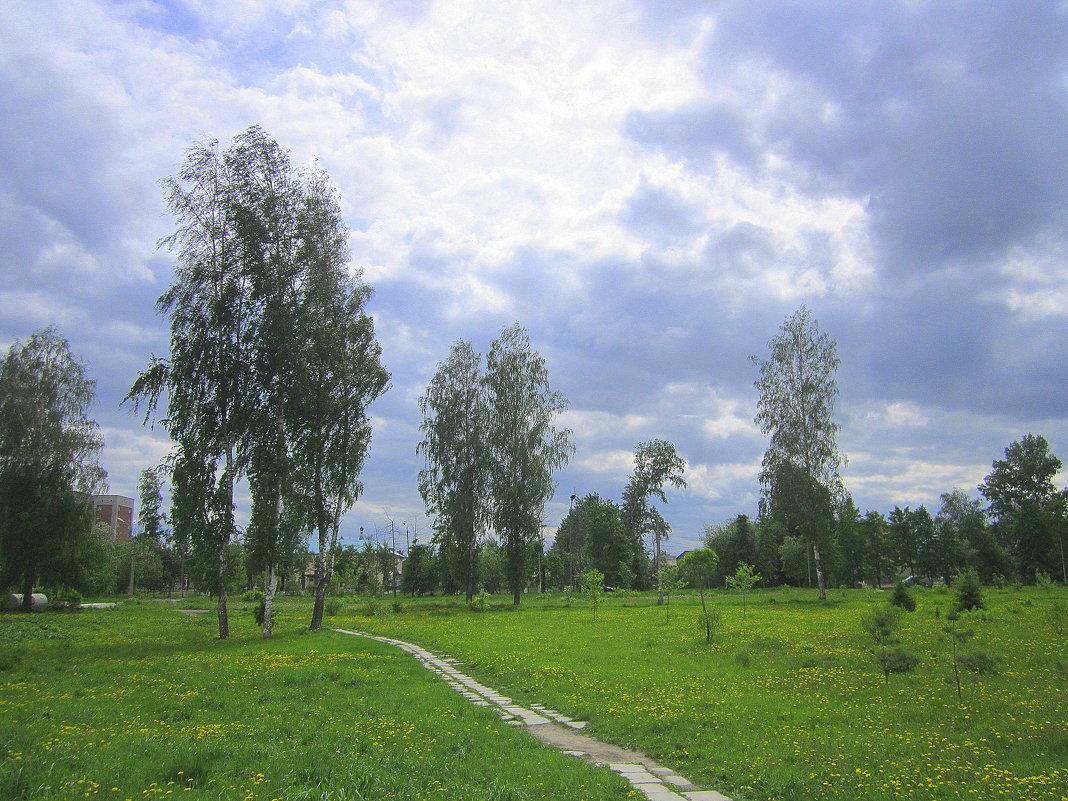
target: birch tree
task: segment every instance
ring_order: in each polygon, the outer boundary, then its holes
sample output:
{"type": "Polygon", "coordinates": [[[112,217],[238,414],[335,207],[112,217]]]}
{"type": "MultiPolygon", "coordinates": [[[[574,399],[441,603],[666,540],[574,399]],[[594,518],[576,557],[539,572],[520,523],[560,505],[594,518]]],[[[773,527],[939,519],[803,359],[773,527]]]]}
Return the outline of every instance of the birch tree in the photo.
{"type": "Polygon", "coordinates": [[[217,613],[220,639],[228,638],[227,589],[227,548],[235,532],[233,496],[238,470],[237,449],[244,426],[251,386],[250,310],[247,276],[242,272],[236,239],[236,222],[231,201],[233,177],[216,140],[192,146],[178,175],[164,180],[167,206],[177,220],[177,230],[160,243],[176,251],[173,285],[157,300],[157,309],[170,317],[170,358],[153,358],[150,367],[138,376],[126,399],[137,408],[144,402],[151,417],[161,399],[166,397],[166,415],[161,421],[175,442],[178,452],[174,489],[182,504],[174,523],[190,521],[194,556],[216,562],[217,613]]]}
{"type": "Polygon", "coordinates": [[[317,630],[322,624],[327,586],[331,577],[341,518],[364,490],[359,478],[369,448],[371,429],[366,407],[388,389],[390,376],[381,363],[381,348],[375,336],[374,322],[364,310],[372,289],[362,279],[361,272],[348,269],[347,232],[341,218],[340,203],[325,174],[316,169],[305,177],[300,213],[300,248],[297,256],[304,268],[295,336],[301,350],[293,365],[292,391],[288,397],[294,489],[306,511],[305,521],[317,538],[315,597],[310,627],[317,630]]]}
{"type": "Polygon", "coordinates": [[[839,364],[836,342],[820,331],[809,310],[803,306],[784,321],[777,336],[769,342],[770,355],[768,359],[752,358],[760,373],[755,385],[759,394],[756,421],[763,433],[772,437],[762,463],[761,481],[770,513],[787,517],[812,548],[820,599],[826,599],[826,585],[820,547],[829,537],[833,506],[830,499],[840,496],[840,455],[835,441],[839,426],[833,419],[834,404],[838,396],[836,374],[839,364]]]}
{"type": "Polygon", "coordinates": [[[478,540],[485,528],[489,513],[488,496],[490,470],[486,389],[481,376],[481,357],[469,342],[461,340],[454,345],[447,359],[440,364],[420,401],[423,439],[416,450],[425,457],[425,467],[419,474],[419,489],[428,513],[435,516],[437,536],[455,577],[463,588],[468,602],[473,598],[477,571],[478,540]]]}
{"type": "Polygon", "coordinates": [[[547,367],[543,358],[531,349],[528,334],[519,324],[506,328],[492,344],[487,359],[485,381],[489,405],[490,483],[494,529],[504,541],[507,558],[506,572],[514,603],[518,606],[525,581],[530,542],[537,540],[544,506],[554,492],[553,472],[565,465],[573,452],[569,429],[557,429],[552,425],[554,416],[568,407],[566,398],[549,387],[547,367]]]}

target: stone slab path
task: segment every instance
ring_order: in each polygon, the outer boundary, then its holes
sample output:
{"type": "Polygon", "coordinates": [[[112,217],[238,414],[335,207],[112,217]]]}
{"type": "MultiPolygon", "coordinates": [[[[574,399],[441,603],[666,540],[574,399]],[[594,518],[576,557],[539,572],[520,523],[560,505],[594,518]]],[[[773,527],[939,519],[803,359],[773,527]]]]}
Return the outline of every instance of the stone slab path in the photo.
{"type": "Polygon", "coordinates": [[[456,660],[437,655],[410,643],[360,632],[335,629],[338,633],[369,638],[398,647],[414,656],[427,669],[443,678],[450,686],[475,705],[495,709],[505,723],[523,727],[535,737],[565,753],[581,758],[598,766],[606,766],[625,778],[650,801],[731,801],[718,792],[700,789],[670,769],[661,766],[642,754],[601,742],[581,732],[587,722],[578,721],[538,704],[531,704],[529,708],[517,704],[511,699],[465,675],[457,667],[460,663],[456,660]]]}

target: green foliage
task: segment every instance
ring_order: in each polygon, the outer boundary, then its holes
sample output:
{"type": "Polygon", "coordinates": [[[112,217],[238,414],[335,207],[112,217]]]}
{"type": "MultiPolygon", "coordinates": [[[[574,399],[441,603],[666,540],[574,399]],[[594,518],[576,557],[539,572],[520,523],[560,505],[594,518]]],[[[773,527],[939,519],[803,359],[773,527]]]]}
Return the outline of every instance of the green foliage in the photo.
{"type": "Polygon", "coordinates": [[[82,594],[75,589],[68,587],[58,587],[56,588],[46,588],[45,593],[49,600],[49,609],[70,611],[78,608],[83,601],[82,594]]]}
{"type": "Polygon", "coordinates": [[[243,601],[264,601],[264,593],[260,590],[247,590],[241,595],[243,601]]]}
{"type": "Polygon", "coordinates": [[[693,549],[684,556],[679,565],[679,575],[682,580],[702,591],[711,587],[717,573],[719,562],[717,553],[710,548],[693,549]]]}
{"type": "Polygon", "coordinates": [[[477,541],[489,518],[489,496],[490,456],[487,439],[489,416],[488,398],[481,374],[481,355],[475,351],[470,342],[461,340],[454,344],[448,358],[439,364],[420,401],[422,440],[416,450],[426,458],[426,467],[419,472],[418,485],[428,513],[435,516],[436,539],[448,558],[445,563],[457,584],[465,590],[467,601],[473,597],[477,571],[477,541]]]}
{"type": "Polygon", "coordinates": [[[634,469],[623,491],[622,519],[630,551],[630,566],[637,588],[645,589],[645,553],[644,538],[648,533],[654,536],[654,559],[660,556],[660,541],[668,535],[669,527],[657,509],[650,504],[650,498],[656,498],[667,504],[667,497],[664,491],[665,482],[677,488],[685,488],[686,482],[682,475],[686,465],[672,444],[662,439],[639,443],[634,454],[634,469]]]}
{"type": "Polygon", "coordinates": [[[591,605],[594,620],[598,619],[598,607],[603,590],[604,574],[595,569],[591,569],[582,575],[584,589],[591,605]]]}
{"type": "Polygon", "coordinates": [[[555,415],[569,406],[565,397],[550,388],[546,363],[543,357],[531,348],[528,334],[519,324],[504,329],[492,343],[486,360],[485,385],[489,407],[488,452],[493,455],[489,470],[494,530],[504,539],[506,554],[506,573],[514,604],[518,605],[527,576],[528,543],[537,539],[544,503],[552,497],[554,487],[553,472],[566,464],[573,452],[569,429],[557,429],[551,424],[555,415]]]}
{"type": "Polygon", "coordinates": [[[885,680],[888,684],[890,673],[903,673],[912,670],[920,661],[916,655],[900,647],[881,649],[875,652],[874,657],[877,664],[884,673],[885,680]]]}
{"type": "Polygon", "coordinates": [[[97,424],[89,416],[94,400],[94,382],[87,377],[86,368],[72,355],[68,342],[52,327],[32,334],[25,343],[13,342],[0,365],[0,521],[0,587],[14,587],[24,594],[28,606],[35,582],[88,589],[83,562],[84,550],[93,548],[93,511],[83,493],[92,494],[103,488],[107,476],[98,462],[103,443],[97,424]]]}
{"type": "Polygon", "coordinates": [[[984,608],[985,604],[983,599],[978,576],[974,569],[968,569],[961,574],[957,583],[956,601],[954,607],[955,612],[959,612],[984,608]]]}
{"type": "Polygon", "coordinates": [[[1046,572],[1042,570],[1037,570],[1035,574],[1035,583],[1037,587],[1047,592],[1052,588],[1053,584],[1051,576],[1046,572]]]}
{"type": "Polygon", "coordinates": [[[741,562],[738,566],[733,575],[726,578],[726,584],[729,589],[737,590],[742,594],[743,600],[743,614],[747,614],[747,599],[754,586],[762,579],[761,575],[755,572],[752,566],[741,562]]]}
{"type": "Polygon", "coordinates": [[[828,540],[832,520],[831,490],[839,484],[840,457],[836,441],[839,425],[834,421],[833,411],[838,392],[835,374],[839,365],[836,342],[819,330],[818,324],[804,305],[784,321],[778,334],[769,343],[770,355],[768,359],[751,358],[760,371],[755,386],[759,394],[756,421],[762,433],[771,436],[760,478],[769,507],[769,516],[813,545],[820,600],[826,600],[826,588],[821,556],[821,545],[828,540]]]}
{"type": "Polygon", "coordinates": [[[657,584],[659,594],[667,600],[666,615],[667,621],[670,622],[670,596],[684,584],[679,578],[679,569],[676,565],[664,564],[659,569],[656,574],[657,584]]]}
{"type": "Polygon", "coordinates": [[[467,603],[469,609],[476,612],[483,612],[487,610],[489,602],[490,596],[485,590],[481,590],[470,599],[467,603]]]}
{"type": "Polygon", "coordinates": [[[863,630],[868,633],[879,647],[883,648],[894,643],[893,636],[900,624],[900,608],[886,605],[872,608],[862,616],[861,623],[863,630]]]}
{"type": "Polygon", "coordinates": [[[915,600],[909,592],[902,580],[895,583],[892,595],[888,603],[907,612],[913,612],[916,608],[916,604],[915,600]]]}

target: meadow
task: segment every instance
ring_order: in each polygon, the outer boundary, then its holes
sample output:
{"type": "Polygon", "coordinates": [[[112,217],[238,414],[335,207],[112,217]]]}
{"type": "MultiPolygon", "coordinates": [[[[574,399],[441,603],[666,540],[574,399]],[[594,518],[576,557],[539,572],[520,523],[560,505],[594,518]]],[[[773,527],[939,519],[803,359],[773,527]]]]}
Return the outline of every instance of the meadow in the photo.
{"type": "Polygon", "coordinates": [[[744,611],[741,597],[718,591],[710,600],[722,613],[722,627],[709,646],[698,629],[696,596],[673,599],[670,614],[651,597],[606,597],[596,621],[581,601],[568,610],[559,597],[530,598],[516,611],[503,598],[484,613],[461,612],[430,602],[407,602],[401,614],[345,619],[345,626],[391,635],[443,651],[466,662],[468,670],[520,700],[536,701],[590,722],[589,732],[607,741],[641,750],[701,785],[737,799],[1023,799],[1065,801],[1068,793],[1068,636],[1049,616],[1055,603],[1068,608],[1065,589],[985,590],[987,609],[947,621],[954,595],[944,590],[913,590],[919,608],[903,616],[898,638],[920,661],[913,670],[886,678],[871,656],[874,643],[859,623],[866,610],[885,604],[890,592],[831,590],[828,602],[819,603],[814,590],[768,590],[751,595],[744,611]],[[996,659],[996,672],[983,675],[962,672],[962,697],[958,699],[946,626],[976,632],[960,650],[965,656],[980,650],[996,659]]]}
{"type": "Polygon", "coordinates": [[[309,605],[300,600],[285,606],[272,641],[261,640],[250,610],[233,603],[231,639],[219,642],[214,616],[186,617],[164,602],[129,603],[116,609],[0,616],[0,799],[38,801],[94,798],[125,800],[177,798],[270,801],[393,799],[496,801],[620,799],[630,787],[621,777],[545,747],[525,733],[502,723],[494,712],[474,707],[396,648],[327,631],[306,633],[309,605]]]}
{"type": "MultiPolygon", "coordinates": [[[[918,609],[904,616],[898,638],[921,660],[912,671],[884,678],[859,619],[890,593],[834,590],[823,604],[808,590],[767,590],[742,598],[719,591],[711,596],[723,622],[710,646],[698,629],[696,596],[675,597],[667,609],[648,596],[606,596],[596,621],[584,600],[568,606],[560,595],[526,596],[517,610],[502,596],[477,613],[454,599],[399,599],[399,612],[344,599],[325,625],[397,637],[463,660],[464,671],[523,703],[540,703],[589,722],[589,734],[643,752],[699,784],[737,799],[1068,799],[1068,640],[1050,610],[1068,606],[1068,590],[986,590],[987,610],[964,614],[951,625],[976,632],[961,652],[983,651],[997,660],[995,673],[963,674],[962,698],[958,699],[946,636],[952,593],[916,590],[918,609]]],[[[219,642],[213,615],[187,618],[161,602],[130,603],[113,610],[0,616],[0,799],[145,798],[172,795],[224,799],[606,799],[627,797],[629,787],[617,776],[543,747],[487,710],[473,707],[397,648],[329,632],[303,632],[310,610],[307,598],[282,598],[274,641],[259,640],[248,603],[232,605],[232,639],[219,642]]]]}

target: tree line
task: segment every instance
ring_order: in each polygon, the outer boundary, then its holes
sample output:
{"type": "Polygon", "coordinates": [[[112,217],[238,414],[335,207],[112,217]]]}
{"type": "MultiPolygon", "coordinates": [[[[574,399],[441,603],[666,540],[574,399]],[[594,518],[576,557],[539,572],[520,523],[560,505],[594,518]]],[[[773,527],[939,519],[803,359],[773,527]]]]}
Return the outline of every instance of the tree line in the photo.
{"type": "MultiPolygon", "coordinates": [[[[170,321],[169,349],[140,373],[124,401],[167,430],[175,446],[163,466],[172,486],[169,534],[159,504],[161,472],[149,471],[142,477],[141,534],[116,553],[94,528],[88,497],[105,486],[99,429],[89,415],[95,387],[61,335],[49,328],[11,346],[0,368],[0,582],[22,590],[27,607],[34,585],[89,587],[107,581],[108,571],[85,566],[120,562],[129,568],[127,588],[193,579],[217,596],[220,638],[228,635],[227,595],[241,571],[263,577],[263,636],[271,635],[272,601],[280,577],[310,557],[316,562],[311,628],[320,627],[336,560],[348,558],[338,542],[341,519],[363,491],[360,477],[372,433],[366,408],[390,386],[371,318],[364,310],[372,290],[350,267],[339,197],[321,169],[294,170],[287,153],[261,129],[253,126],[224,149],[215,140],[190,147],[179,173],[163,182],[177,229],[162,242],[176,253],[173,282],[156,303],[170,321]],[[234,486],[244,478],[252,495],[251,517],[242,537],[235,523],[234,486]],[[318,542],[311,556],[304,545],[309,534],[318,542]]],[[[665,486],[685,487],[685,463],[671,443],[658,439],[638,443],[632,472],[617,502],[594,494],[575,497],[548,550],[542,538],[544,507],[555,491],[554,474],[574,454],[569,431],[553,424],[568,401],[549,384],[547,365],[519,323],[503,329],[484,357],[462,339],[438,366],[421,399],[418,488],[435,526],[430,542],[412,547],[403,581],[414,593],[506,587],[517,605],[526,586],[578,586],[578,576],[597,570],[611,586],[644,589],[656,585],[669,525],[653,501],[666,502],[665,486]]],[[[759,477],[762,488],[759,515],[705,528],[704,543],[717,554],[720,580],[746,566],[770,583],[814,583],[825,598],[827,585],[882,584],[903,572],[922,579],[947,581],[970,567],[986,582],[1067,576],[1064,542],[1068,521],[1068,492],[1052,483],[1062,465],[1043,437],[1029,434],[1008,447],[979,488],[988,505],[957,489],[943,495],[939,511],[896,507],[887,515],[857,509],[841,481],[836,419],[838,347],[802,305],[770,340],[768,358],[756,357],[758,405],[755,422],[769,439],[759,477]]]]}

